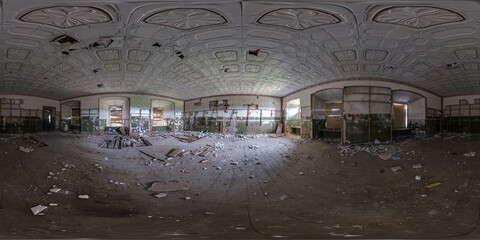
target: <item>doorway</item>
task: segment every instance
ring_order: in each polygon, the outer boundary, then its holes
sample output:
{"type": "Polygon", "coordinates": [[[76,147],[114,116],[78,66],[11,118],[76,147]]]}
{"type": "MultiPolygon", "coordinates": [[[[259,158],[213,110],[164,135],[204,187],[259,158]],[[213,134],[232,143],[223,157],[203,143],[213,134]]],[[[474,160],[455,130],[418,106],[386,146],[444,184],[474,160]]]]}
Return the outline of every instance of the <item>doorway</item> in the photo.
{"type": "Polygon", "coordinates": [[[53,131],[55,128],[55,108],[53,107],[43,107],[43,117],[42,115],[43,121],[43,130],[46,131],[53,131]]]}
{"type": "Polygon", "coordinates": [[[407,104],[395,103],[393,104],[394,114],[394,129],[398,129],[407,128],[408,117],[407,116],[407,104]]]}
{"type": "Polygon", "coordinates": [[[297,134],[300,135],[301,133],[301,116],[300,99],[296,99],[289,101],[286,106],[286,125],[288,126],[287,131],[293,134],[297,134]]]}

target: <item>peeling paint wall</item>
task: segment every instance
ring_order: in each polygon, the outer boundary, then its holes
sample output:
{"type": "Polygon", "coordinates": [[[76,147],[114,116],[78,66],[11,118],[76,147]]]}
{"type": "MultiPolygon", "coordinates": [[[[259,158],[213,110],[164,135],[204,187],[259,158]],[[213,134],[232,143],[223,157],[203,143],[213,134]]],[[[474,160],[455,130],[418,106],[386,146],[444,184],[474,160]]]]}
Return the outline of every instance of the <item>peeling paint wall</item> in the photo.
{"type": "Polygon", "coordinates": [[[185,107],[186,121],[185,126],[186,130],[217,132],[221,132],[231,134],[270,133],[274,132],[280,120],[281,115],[280,108],[280,99],[275,97],[249,96],[225,96],[223,97],[214,97],[190,100],[185,102],[185,107]],[[216,102],[216,106],[212,105],[216,102]]]}
{"type": "Polygon", "coordinates": [[[411,102],[410,101],[407,105],[407,116],[408,122],[407,126],[411,128],[418,128],[422,130],[425,130],[426,110],[426,105],[425,100],[424,98],[411,102]]]}

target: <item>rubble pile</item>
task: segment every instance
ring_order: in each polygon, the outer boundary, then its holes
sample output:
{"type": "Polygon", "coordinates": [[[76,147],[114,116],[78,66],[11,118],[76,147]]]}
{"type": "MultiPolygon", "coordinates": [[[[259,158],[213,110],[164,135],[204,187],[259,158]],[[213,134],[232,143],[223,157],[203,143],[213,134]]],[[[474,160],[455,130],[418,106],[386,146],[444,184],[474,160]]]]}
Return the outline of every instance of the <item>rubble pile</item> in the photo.
{"type": "Polygon", "coordinates": [[[142,137],[138,137],[138,138],[134,137],[116,136],[111,140],[103,140],[105,141],[98,146],[101,148],[117,149],[121,149],[124,147],[135,147],[152,146],[152,145],[149,141],[142,137]]]}
{"type": "Polygon", "coordinates": [[[384,160],[388,160],[392,158],[395,158],[394,155],[402,150],[398,147],[393,145],[387,145],[379,144],[377,145],[351,145],[343,146],[339,145],[338,147],[340,155],[343,156],[348,156],[348,155],[352,156],[357,153],[360,152],[366,152],[371,154],[372,155],[377,156],[384,160]]]}

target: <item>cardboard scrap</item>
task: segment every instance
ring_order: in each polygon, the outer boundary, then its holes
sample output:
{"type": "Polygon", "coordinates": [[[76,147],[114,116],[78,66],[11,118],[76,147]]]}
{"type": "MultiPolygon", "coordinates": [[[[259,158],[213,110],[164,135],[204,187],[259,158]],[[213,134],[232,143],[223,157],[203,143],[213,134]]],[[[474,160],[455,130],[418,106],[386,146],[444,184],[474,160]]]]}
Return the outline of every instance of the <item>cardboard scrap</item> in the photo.
{"type": "Polygon", "coordinates": [[[172,181],[158,182],[154,182],[150,188],[148,188],[148,191],[155,192],[165,192],[174,191],[185,190],[190,189],[184,181],[180,181],[174,180],[172,181]]]}
{"type": "Polygon", "coordinates": [[[429,188],[428,189],[438,186],[442,184],[441,182],[437,182],[433,183],[430,184],[426,185],[425,184],[425,188],[429,188]]]}

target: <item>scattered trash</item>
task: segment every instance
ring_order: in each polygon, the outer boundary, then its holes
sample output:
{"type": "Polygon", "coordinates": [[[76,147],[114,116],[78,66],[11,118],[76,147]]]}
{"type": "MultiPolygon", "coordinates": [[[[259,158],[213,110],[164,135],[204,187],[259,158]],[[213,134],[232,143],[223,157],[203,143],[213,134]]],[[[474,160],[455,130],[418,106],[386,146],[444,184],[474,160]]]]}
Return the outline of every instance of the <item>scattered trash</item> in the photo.
{"type": "Polygon", "coordinates": [[[49,207],[46,206],[38,205],[36,206],[31,208],[32,213],[35,215],[37,215],[49,207]]]}
{"type": "Polygon", "coordinates": [[[278,198],[282,201],[283,201],[287,199],[287,196],[285,195],[283,195],[278,198]]]}
{"type": "Polygon", "coordinates": [[[417,169],[418,169],[422,168],[422,164],[420,163],[412,165],[412,168],[417,169]]]}
{"type": "Polygon", "coordinates": [[[30,147],[25,147],[21,146],[20,145],[19,150],[26,153],[32,152],[34,149],[30,147]]]}
{"type": "Polygon", "coordinates": [[[78,198],[81,199],[89,199],[89,196],[87,195],[78,195],[78,198]]]}
{"type": "Polygon", "coordinates": [[[49,206],[54,207],[58,206],[58,204],[56,203],[50,203],[49,206]]]}
{"type": "Polygon", "coordinates": [[[436,183],[429,184],[424,186],[424,187],[429,189],[440,185],[443,183],[440,182],[434,182],[436,183]]]}
{"type": "Polygon", "coordinates": [[[394,172],[396,172],[402,169],[402,167],[400,166],[395,166],[390,168],[392,169],[391,170],[394,172]]]}
{"type": "Polygon", "coordinates": [[[416,177],[415,175],[415,180],[419,181],[420,179],[421,181],[421,176],[417,175],[416,177]]]}
{"type": "Polygon", "coordinates": [[[466,157],[474,157],[476,154],[476,152],[471,152],[473,151],[466,153],[463,155],[466,157]]]}
{"type": "Polygon", "coordinates": [[[150,188],[148,188],[148,191],[157,192],[165,192],[174,191],[185,190],[189,189],[189,188],[184,181],[179,181],[173,180],[175,181],[158,182],[154,182],[150,188]]]}
{"type": "Polygon", "coordinates": [[[214,215],[214,213],[210,212],[206,212],[203,214],[208,215],[214,215]]]}
{"type": "Polygon", "coordinates": [[[160,193],[155,195],[153,195],[157,198],[163,198],[167,196],[169,194],[165,193],[160,193]]]}
{"type": "Polygon", "coordinates": [[[49,190],[51,191],[49,192],[56,193],[57,193],[62,189],[58,188],[53,188],[49,190]]]}

